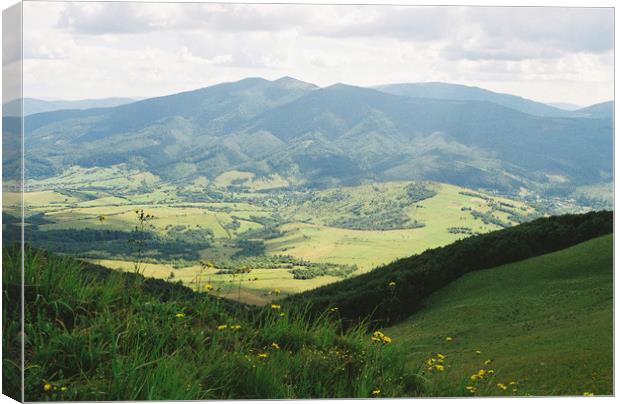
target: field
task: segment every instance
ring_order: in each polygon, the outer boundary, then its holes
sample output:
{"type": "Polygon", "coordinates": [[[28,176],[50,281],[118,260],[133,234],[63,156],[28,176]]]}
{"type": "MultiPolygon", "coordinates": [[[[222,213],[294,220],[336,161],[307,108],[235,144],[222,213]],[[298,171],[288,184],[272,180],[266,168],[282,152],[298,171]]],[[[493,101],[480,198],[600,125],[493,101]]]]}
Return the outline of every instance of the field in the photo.
{"type": "Polygon", "coordinates": [[[514,225],[540,215],[536,210],[522,202],[446,184],[425,182],[389,182],[325,189],[284,189],[287,184],[277,177],[256,178],[254,174],[237,171],[227,172],[210,181],[204,177],[184,186],[169,184],[152,175],[118,166],[102,170],[74,168],[55,178],[32,182],[32,190],[24,195],[29,227],[25,235],[32,243],[56,252],[70,254],[116,269],[127,270],[137,258],[129,242],[135,234],[136,210],[142,209],[153,217],[144,230],[149,234],[143,258],[148,276],[178,280],[194,287],[197,275],[207,276],[222,295],[257,304],[269,302],[275,289],[284,295],[296,293],[362,273],[399,258],[451,243],[457,239],[514,225]],[[207,272],[200,261],[210,263],[207,272]]]}
{"type": "MultiPolygon", "coordinates": [[[[129,263],[101,261],[108,266],[124,265],[125,271],[115,271],[68,257],[26,247],[24,280],[21,271],[22,258],[18,247],[3,247],[3,392],[18,398],[20,374],[21,281],[25,282],[25,396],[28,401],[55,401],[225,399],[431,397],[612,394],[613,310],[613,236],[595,237],[612,231],[613,218],[609,211],[547,218],[458,242],[318,290],[288,297],[261,308],[221,298],[222,290],[198,294],[172,278],[170,282],[133,274],[129,263]],[[390,327],[381,327],[371,316],[389,304],[415,315],[390,327]],[[551,247],[555,252],[484,270],[474,270],[494,256],[515,256],[513,251],[524,251],[531,256],[551,247]],[[403,306],[401,296],[419,293],[403,274],[437,289],[420,306],[403,306]],[[352,306],[345,302],[362,286],[377,283],[382,301],[374,307],[374,294],[365,294],[363,303],[352,306]],[[470,261],[470,272],[451,282],[450,275],[455,256],[470,261]],[[318,291],[338,287],[344,300],[325,307],[318,291]],[[350,322],[350,308],[363,312],[368,321],[350,322]],[[438,267],[443,285],[433,285],[432,278],[438,267]],[[426,268],[411,264],[429,262],[426,268]],[[397,281],[387,283],[384,275],[397,281]],[[553,235],[541,241],[541,235],[553,235]]],[[[149,275],[163,277],[168,268],[149,263],[149,275]]],[[[193,281],[206,290],[212,267],[193,281]]]]}
{"type": "Polygon", "coordinates": [[[505,391],[490,385],[495,394],[578,395],[589,392],[599,395],[611,395],[613,390],[613,239],[611,235],[591,240],[562,251],[491,269],[470,273],[435,293],[424,302],[424,307],[409,319],[384,331],[396,340],[407,346],[409,360],[422,366],[425,360],[439,352],[447,356],[446,362],[451,367],[441,376],[454,386],[463,383],[477,387],[468,377],[481,369],[494,369],[496,383],[519,382],[505,391]],[[489,365],[483,364],[488,358],[492,361],[489,365]]]}

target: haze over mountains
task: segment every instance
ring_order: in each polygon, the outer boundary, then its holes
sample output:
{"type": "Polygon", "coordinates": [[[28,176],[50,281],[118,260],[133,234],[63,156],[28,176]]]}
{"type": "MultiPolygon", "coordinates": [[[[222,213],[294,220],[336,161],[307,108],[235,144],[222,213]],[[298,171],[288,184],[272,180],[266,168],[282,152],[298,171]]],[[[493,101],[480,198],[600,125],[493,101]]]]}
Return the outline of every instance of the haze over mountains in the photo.
{"type": "MultiPolygon", "coordinates": [[[[131,98],[114,97],[114,98],[93,99],[75,100],[47,100],[32,98],[24,98],[23,111],[24,109],[24,115],[28,115],[36,113],[45,112],[68,109],[83,109],[107,107],[112,107],[137,101],[137,99],[131,98]]],[[[20,116],[22,107],[17,99],[3,105],[3,116],[20,116]]]]}
{"type": "MultiPolygon", "coordinates": [[[[573,111],[563,110],[512,95],[495,93],[477,88],[440,83],[398,84],[369,88],[339,84],[323,88],[288,77],[272,81],[253,78],[107,108],[45,112],[28,116],[25,121],[28,177],[36,178],[56,175],[72,165],[91,167],[122,164],[149,171],[169,181],[182,183],[200,176],[211,178],[233,169],[250,172],[267,177],[277,174],[288,179],[292,186],[323,186],[358,183],[370,180],[425,179],[514,193],[522,189],[563,192],[572,187],[610,182],[612,177],[613,101],[573,111]]],[[[4,118],[6,129],[11,127],[10,118],[4,118]]]]}

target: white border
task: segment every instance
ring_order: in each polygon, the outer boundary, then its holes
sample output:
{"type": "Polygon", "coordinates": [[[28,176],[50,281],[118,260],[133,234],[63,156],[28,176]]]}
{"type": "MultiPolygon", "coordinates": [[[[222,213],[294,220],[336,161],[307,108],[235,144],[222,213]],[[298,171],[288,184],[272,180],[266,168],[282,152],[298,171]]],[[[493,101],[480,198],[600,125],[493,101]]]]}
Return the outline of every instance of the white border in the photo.
{"type": "MultiPolygon", "coordinates": [[[[572,7],[615,7],[617,3],[612,0],[535,0],[521,1],[507,0],[503,1],[499,0],[446,0],[442,1],[432,0],[421,1],[417,0],[377,0],[373,1],[363,0],[305,0],[272,1],[246,0],[235,2],[251,3],[282,3],[305,4],[370,4],[393,5],[443,5],[466,6],[539,6],[572,7]]],[[[540,398],[461,398],[469,402],[483,402],[491,404],[500,403],[510,399],[509,403],[562,403],[615,402],[615,397],[562,397],[540,398]]],[[[424,398],[422,399],[401,399],[379,400],[383,402],[412,402],[419,400],[441,403],[452,402],[457,399],[424,398]]],[[[328,404],[356,403],[360,400],[337,399],[325,399],[320,402],[328,404]]],[[[0,0],[2,10],[18,3],[14,0],[0,0]]],[[[618,324],[619,314],[616,304],[614,304],[614,337],[616,336],[615,324],[618,324]]],[[[615,268],[615,253],[618,249],[620,241],[614,237],[614,270],[615,268]]],[[[15,402],[6,396],[0,396],[0,404],[15,402]]],[[[617,202],[620,191],[615,187],[614,194],[615,210],[618,206],[617,202]]],[[[618,391],[620,383],[614,373],[614,392],[618,391]]],[[[133,2],[171,2],[163,0],[133,0],[133,2]]],[[[620,146],[614,141],[614,156],[618,156],[620,146]]],[[[618,176],[620,169],[614,163],[614,181],[618,176]]],[[[267,400],[234,400],[239,403],[266,401],[267,400]]],[[[277,400],[284,402],[306,402],[315,400],[277,400]]],[[[618,358],[618,352],[614,348],[614,371],[618,358]]],[[[614,277],[614,302],[616,303],[615,295],[618,278],[614,277]]],[[[614,226],[614,234],[618,232],[620,226],[616,220],[614,226]]],[[[209,1],[196,0],[180,2],[209,3],[209,1]]],[[[617,100],[617,89],[614,82],[614,100],[617,100]]],[[[617,43],[619,34],[616,29],[614,43],[617,43]]],[[[221,3],[236,3],[230,0],[220,0],[221,3]]],[[[615,53],[614,55],[615,74],[618,70],[618,66],[615,62],[615,53]]],[[[86,2],[95,2],[101,0],[79,0],[86,2]]],[[[160,403],[176,403],[173,401],[160,401],[160,403]]],[[[105,0],[109,1],[124,1],[122,0],[105,0]]],[[[614,9],[614,19],[616,14],[614,9]]]]}

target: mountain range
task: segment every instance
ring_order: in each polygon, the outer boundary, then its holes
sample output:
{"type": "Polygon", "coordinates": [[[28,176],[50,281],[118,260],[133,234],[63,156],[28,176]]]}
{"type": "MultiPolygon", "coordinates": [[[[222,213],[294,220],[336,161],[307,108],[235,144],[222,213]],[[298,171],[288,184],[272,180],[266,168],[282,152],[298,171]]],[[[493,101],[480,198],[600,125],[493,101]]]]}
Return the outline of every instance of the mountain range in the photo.
{"type": "MultiPolygon", "coordinates": [[[[288,77],[273,81],[252,78],[106,108],[77,109],[38,113],[25,117],[27,178],[39,178],[57,175],[69,166],[100,167],[122,164],[151,172],[169,181],[183,183],[199,176],[211,178],[230,170],[248,171],[266,177],[278,174],[288,179],[292,186],[326,186],[383,180],[406,179],[436,180],[471,187],[516,193],[521,189],[563,192],[571,187],[611,182],[613,162],[613,101],[573,111],[563,110],[512,95],[495,93],[477,88],[441,83],[397,84],[368,88],[339,84],[323,88],[288,77]]],[[[4,117],[5,129],[16,125],[4,117]]],[[[5,170],[11,168],[11,163],[5,159],[5,170]]]]}
{"type": "MultiPolygon", "coordinates": [[[[114,97],[114,98],[93,99],[75,100],[46,100],[34,98],[23,98],[23,107],[24,115],[29,115],[37,113],[68,109],[83,109],[107,107],[112,107],[137,101],[137,99],[129,98],[114,97]]],[[[13,100],[3,105],[3,116],[20,116],[22,106],[18,100],[13,100]]]]}

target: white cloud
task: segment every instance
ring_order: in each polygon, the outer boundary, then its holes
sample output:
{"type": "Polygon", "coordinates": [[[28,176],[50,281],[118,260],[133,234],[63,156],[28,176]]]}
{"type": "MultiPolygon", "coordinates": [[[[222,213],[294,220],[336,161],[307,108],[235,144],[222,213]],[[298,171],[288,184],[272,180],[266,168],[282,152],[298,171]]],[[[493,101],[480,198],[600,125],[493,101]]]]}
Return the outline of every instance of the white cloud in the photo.
{"type": "Polygon", "coordinates": [[[344,82],[361,85],[372,85],[390,82],[445,81],[479,86],[498,91],[507,91],[542,101],[558,101],[585,104],[611,99],[613,95],[613,14],[612,9],[456,7],[323,6],[172,3],[59,3],[25,2],[25,74],[28,97],[87,98],[115,96],[155,96],[258,75],[270,79],[286,75],[323,85],[344,82]]]}

